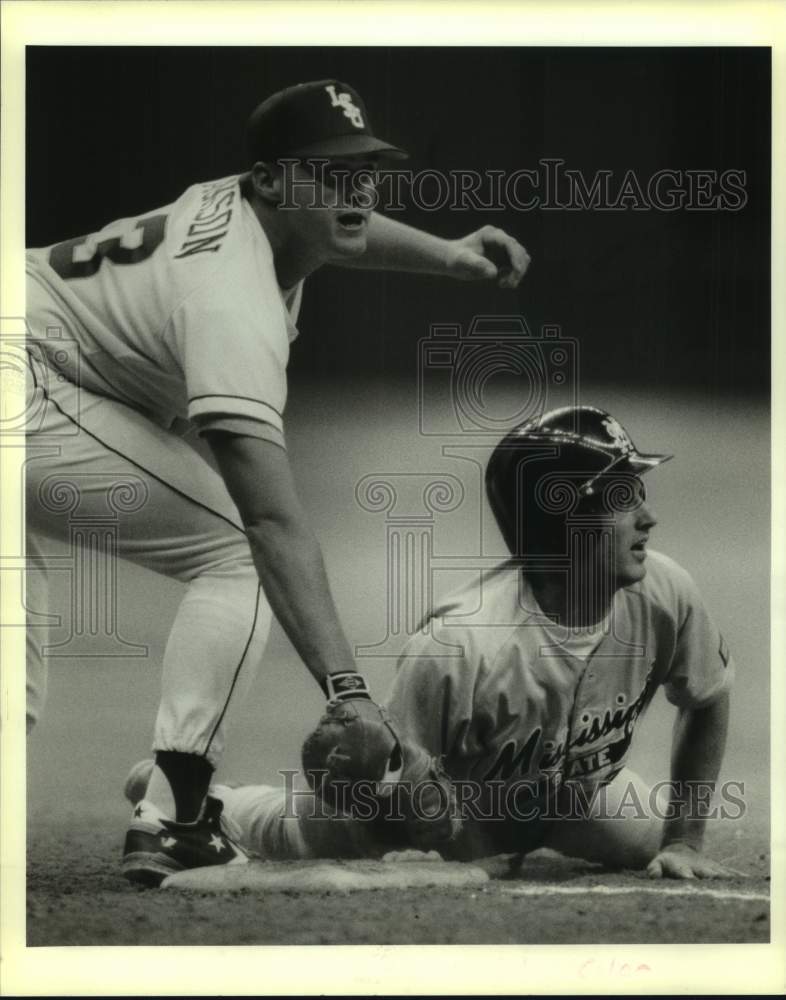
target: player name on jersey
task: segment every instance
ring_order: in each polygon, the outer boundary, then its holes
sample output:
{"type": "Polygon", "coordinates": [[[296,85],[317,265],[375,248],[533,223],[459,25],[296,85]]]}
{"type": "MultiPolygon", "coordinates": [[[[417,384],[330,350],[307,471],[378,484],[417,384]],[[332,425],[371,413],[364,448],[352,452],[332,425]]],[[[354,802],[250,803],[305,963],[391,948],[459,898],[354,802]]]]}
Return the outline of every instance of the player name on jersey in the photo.
{"type": "Polygon", "coordinates": [[[178,259],[206,252],[217,252],[228,232],[237,193],[236,177],[224,181],[204,184],[200,207],[187,231],[187,236],[174,258],[178,259]]]}

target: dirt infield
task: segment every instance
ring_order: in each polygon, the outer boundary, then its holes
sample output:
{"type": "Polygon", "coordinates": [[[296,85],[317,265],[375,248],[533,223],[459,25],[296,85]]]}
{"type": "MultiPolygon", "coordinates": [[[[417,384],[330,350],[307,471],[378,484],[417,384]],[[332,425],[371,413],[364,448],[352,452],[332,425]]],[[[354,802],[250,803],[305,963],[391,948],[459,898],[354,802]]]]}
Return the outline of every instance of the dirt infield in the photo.
{"type": "Polygon", "coordinates": [[[707,882],[653,882],[640,873],[611,873],[541,851],[529,858],[519,879],[494,880],[479,888],[310,894],[234,892],[216,898],[214,894],[137,889],[120,878],[118,863],[124,818],[115,823],[72,819],[56,825],[39,820],[29,828],[27,946],[58,945],[467,944],[695,943],[768,942],[770,933],[769,904],[760,897],[769,891],[769,869],[765,831],[745,830],[740,837],[711,835],[713,855],[750,874],[747,878],[707,882]],[[535,898],[510,891],[530,887],[543,892],[535,898]],[[690,896],[672,894],[676,888],[693,890],[690,896]],[[587,890],[603,886],[603,895],[587,890]],[[614,890],[643,889],[646,893],[614,890]]]}

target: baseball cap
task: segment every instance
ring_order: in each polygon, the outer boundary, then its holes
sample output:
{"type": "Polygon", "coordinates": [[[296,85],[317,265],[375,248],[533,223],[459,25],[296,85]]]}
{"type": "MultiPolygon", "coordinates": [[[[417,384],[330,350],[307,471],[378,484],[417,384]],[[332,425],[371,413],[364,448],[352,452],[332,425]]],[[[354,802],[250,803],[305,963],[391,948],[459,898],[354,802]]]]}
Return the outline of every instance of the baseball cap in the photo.
{"type": "Polygon", "coordinates": [[[288,157],[338,157],[362,154],[378,154],[386,158],[401,159],[409,156],[406,152],[374,136],[363,100],[354,88],[333,78],[291,86],[270,96],[257,107],[250,116],[246,129],[247,147],[251,162],[288,157]]]}

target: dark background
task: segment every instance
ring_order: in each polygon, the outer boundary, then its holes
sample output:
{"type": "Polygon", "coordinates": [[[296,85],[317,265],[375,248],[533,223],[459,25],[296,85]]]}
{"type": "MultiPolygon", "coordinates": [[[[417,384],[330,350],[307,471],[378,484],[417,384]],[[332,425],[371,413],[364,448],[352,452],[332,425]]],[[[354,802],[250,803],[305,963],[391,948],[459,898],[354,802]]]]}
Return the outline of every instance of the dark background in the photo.
{"type": "Polygon", "coordinates": [[[118,217],[138,214],[174,200],[188,184],[244,170],[243,126],[252,107],[271,92],[295,82],[332,76],[353,84],[366,100],[375,132],[411,151],[410,169],[533,169],[543,157],[559,157],[589,178],[599,169],[613,170],[616,183],[632,168],[644,183],[659,169],[745,170],[748,201],[742,211],[593,211],[421,212],[409,209],[396,217],[445,236],[461,236],[487,221],[502,226],[523,241],[533,258],[532,270],[516,293],[419,277],[325,269],[309,279],[290,375],[414,375],[417,344],[434,321],[467,323],[475,313],[521,313],[533,329],[552,322],[580,341],[583,382],[622,382],[635,391],[685,390],[714,405],[726,394],[769,393],[770,50],[763,48],[488,49],[378,48],[31,48],[27,49],[27,243],[41,246],[90,231],[118,217]]]}

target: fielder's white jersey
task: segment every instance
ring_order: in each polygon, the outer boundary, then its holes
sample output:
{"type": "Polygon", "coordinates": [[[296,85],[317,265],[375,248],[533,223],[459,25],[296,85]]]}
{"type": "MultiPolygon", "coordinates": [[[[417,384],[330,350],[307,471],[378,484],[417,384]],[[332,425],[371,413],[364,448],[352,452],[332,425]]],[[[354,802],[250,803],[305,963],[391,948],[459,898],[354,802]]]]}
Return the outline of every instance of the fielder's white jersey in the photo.
{"type": "Polygon", "coordinates": [[[645,579],[616,593],[613,608],[593,652],[588,655],[585,636],[575,645],[568,629],[560,628],[542,613],[522,572],[507,563],[445,600],[430,619],[431,634],[418,634],[408,643],[386,703],[408,736],[443,758],[448,772],[454,779],[503,783],[579,781],[589,785],[606,781],[621,769],[628,755],[634,727],[660,684],[673,705],[696,707],[708,704],[732,684],[734,668],[723,638],[711,620],[689,574],[668,557],[650,551],[645,579]]]}
{"type": "Polygon", "coordinates": [[[145,413],[166,428],[176,417],[193,419],[201,428],[225,424],[227,417],[269,425],[280,435],[286,395],[286,367],[300,302],[302,283],[285,292],[277,284],[270,244],[248,201],[242,197],[239,176],[190,186],[176,202],[138,217],[118,220],[93,234],[27,253],[28,324],[49,364],[92,391],[118,399],[145,413]],[[78,372],[73,351],[63,350],[65,341],[75,341],[79,350],[78,372]]]}

